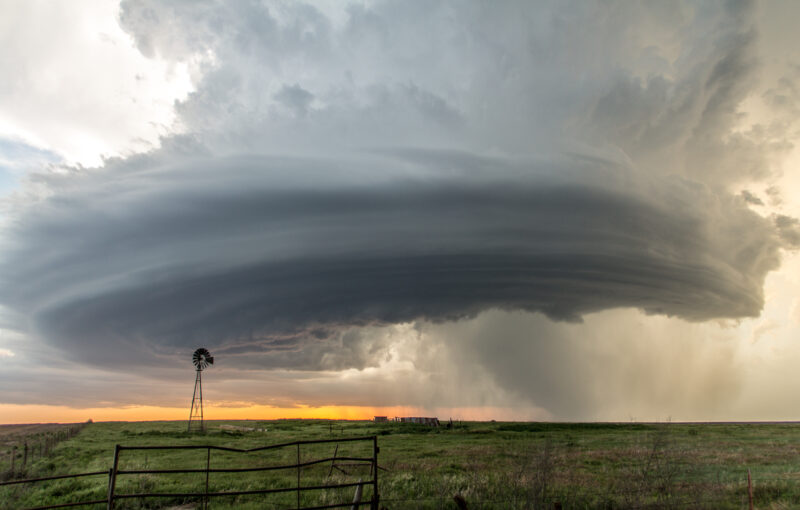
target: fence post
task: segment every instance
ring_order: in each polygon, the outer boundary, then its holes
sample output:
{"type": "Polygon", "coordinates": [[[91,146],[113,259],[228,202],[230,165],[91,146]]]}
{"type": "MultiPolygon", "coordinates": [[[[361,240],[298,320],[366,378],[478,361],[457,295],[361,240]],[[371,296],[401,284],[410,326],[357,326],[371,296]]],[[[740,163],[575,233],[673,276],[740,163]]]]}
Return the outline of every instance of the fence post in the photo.
{"type": "Polygon", "coordinates": [[[114,500],[114,495],[118,466],[120,447],[118,443],[115,448],[114,460],[110,475],[110,481],[108,489],[107,506],[107,510],[113,510],[114,500]]]}
{"type": "Polygon", "coordinates": [[[22,471],[25,472],[27,467],[28,449],[28,447],[27,442],[24,442],[24,450],[22,467],[22,471]]]}
{"type": "Polygon", "coordinates": [[[300,509],[300,472],[300,445],[298,441],[297,445],[297,509],[300,509]]]}
{"type": "Polygon", "coordinates": [[[205,487],[204,506],[204,510],[207,510],[208,506],[209,479],[210,461],[210,454],[211,450],[209,445],[207,452],[207,457],[206,476],[205,487]]]}
{"type": "Polygon", "coordinates": [[[372,463],[373,477],[373,493],[371,505],[371,510],[378,510],[379,506],[378,479],[378,457],[379,449],[377,441],[377,436],[373,436],[373,459],[372,463]]]}
{"type": "Polygon", "coordinates": [[[335,462],[338,451],[338,447],[339,445],[337,442],[331,463],[331,466],[329,470],[328,477],[330,477],[335,466],[335,462]]]}
{"type": "Polygon", "coordinates": [[[15,471],[15,462],[17,450],[17,446],[15,444],[12,449],[11,468],[11,472],[12,476],[14,475],[15,471]]]}
{"type": "Polygon", "coordinates": [[[753,495],[752,482],[750,470],[748,467],[747,474],[748,490],[749,510],[753,510],[754,506],[753,505],[753,495]]]}
{"type": "Polygon", "coordinates": [[[363,489],[362,479],[359,479],[358,482],[352,503],[351,510],[359,510],[362,497],[363,489]]]}
{"type": "Polygon", "coordinates": [[[111,492],[111,486],[113,475],[113,468],[109,468],[108,477],[107,490],[107,494],[111,492]]]}

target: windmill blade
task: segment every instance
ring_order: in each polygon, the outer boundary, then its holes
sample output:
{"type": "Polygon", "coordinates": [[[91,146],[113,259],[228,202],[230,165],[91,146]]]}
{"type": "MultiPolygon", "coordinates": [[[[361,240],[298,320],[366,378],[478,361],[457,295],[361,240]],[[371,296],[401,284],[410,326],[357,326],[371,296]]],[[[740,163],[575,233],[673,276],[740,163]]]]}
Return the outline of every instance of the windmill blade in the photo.
{"type": "Polygon", "coordinates": [[[204,348],[199,348],[194,351],[192,357],[192,361],[195,366],[198,370],[203,370],[208,367],[209,364],[213,364],[213,358],[208,350],[204,348]]]}

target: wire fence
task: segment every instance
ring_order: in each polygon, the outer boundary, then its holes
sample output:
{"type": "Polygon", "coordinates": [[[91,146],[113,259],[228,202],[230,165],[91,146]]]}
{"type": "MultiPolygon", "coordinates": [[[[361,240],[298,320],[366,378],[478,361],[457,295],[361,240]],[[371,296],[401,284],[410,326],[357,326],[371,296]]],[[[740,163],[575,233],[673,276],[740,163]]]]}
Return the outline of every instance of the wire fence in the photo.
{"type": "MultiPolygon", "coordinates": [[[[0,487],[5,486],[10,486],[26,484],[27,485],[56,480],[74,479],[104,475],[111,478],[111,470],[101,471],[71,474],[58,475],[54,476],[15,480],[0,482],[0,487]]],[[[106,499],[98,499],[93,499],[74,501],[43,506],[30,507],[25,510],[40,510],[93,505],[105,503],[106,499]]]]}
{"type": "Polygon", "coordinates": [[[338,508],[368,508],[378,510],[380,500],[378,489],[378,445],[376,436],[297,441],[246,449],[207,445],[116,446],[112,466],[110,470],[0,482],[0,487],[36,484],[59,480],[99,476],[108,476],[106,496],[100,500],[94,491],[92,498],[27,508],[24,510],[39,510],[83,506],[102,505],[111,510],[120,502],[135,500],[137,507],[150,506],[145,501],[159,498],[165,504],[198,504],[205,510],[212,499],[221,498],[242,502],[249,498],[249,503],[266,504],[279,508],[304,510],[338,508]],[[198,465],[198,459],[203,467],[172,467],[181,464],[198,465]],[[241,475],[259,473],[257,481],[241,475]],[[215,489],[216,483],[225,490],[215,489]],[[152,452],[162,453],[153,458],[152,452]]]}
{"type": "Polygon", "coordinates": [[[16,478],[26,475],[31,464],[37,460],[48,457],[58,444],[77,435],[89,422],[59,426],[47,429],[25,437],[0,449],[0,481],[16,478]]]}

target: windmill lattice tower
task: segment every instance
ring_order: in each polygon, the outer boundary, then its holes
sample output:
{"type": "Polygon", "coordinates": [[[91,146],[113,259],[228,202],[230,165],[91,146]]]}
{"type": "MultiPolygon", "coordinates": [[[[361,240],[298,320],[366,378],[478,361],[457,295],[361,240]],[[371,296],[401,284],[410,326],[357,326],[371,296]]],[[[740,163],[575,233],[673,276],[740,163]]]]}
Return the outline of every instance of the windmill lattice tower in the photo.
{"type": "Polygon", "coordinates": [[[204,348],[198,348],[193,354],[192,361],[196,369],[196,378],[189,419],[188,424],[188,431],[204,431],[202,387],[202,379],[201,375],[202,371],[214,362],[214,358],[210,356],[210,352],[204,348]]]}

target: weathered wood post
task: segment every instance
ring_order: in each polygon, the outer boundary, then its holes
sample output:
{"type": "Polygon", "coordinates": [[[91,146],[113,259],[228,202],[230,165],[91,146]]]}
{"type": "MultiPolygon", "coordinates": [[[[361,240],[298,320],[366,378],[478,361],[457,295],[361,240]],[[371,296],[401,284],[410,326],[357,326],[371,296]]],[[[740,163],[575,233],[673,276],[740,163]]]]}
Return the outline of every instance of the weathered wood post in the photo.
{"type": "Polygon", "coordinates": [[[27,442],[24,442],[23,459],[22,467],[22,471],[25,472],[27,467],[28,450],[28,446],[27,442]]]}
{"type": "Polygon", "coordinates": [[[747,474],[748,490],[749,510],[753,510],[754,508],[753,495],[752,480],[750,470],[748,467],[747,474]]]}
{"type": "Polygon", "coordinates": [[[356,488],[354,496],[352,503],[351,510],[359,510],[363,492],[363,488],[362,479],[359,479],[356,488]]]}
{"type": "Polygon", "coordinates": [[[11,466],[11,470],[12,476],[14,475],[15,471],[15,461],[17,453],[17,447],[15,444],[12,449],[11,466]]]}

